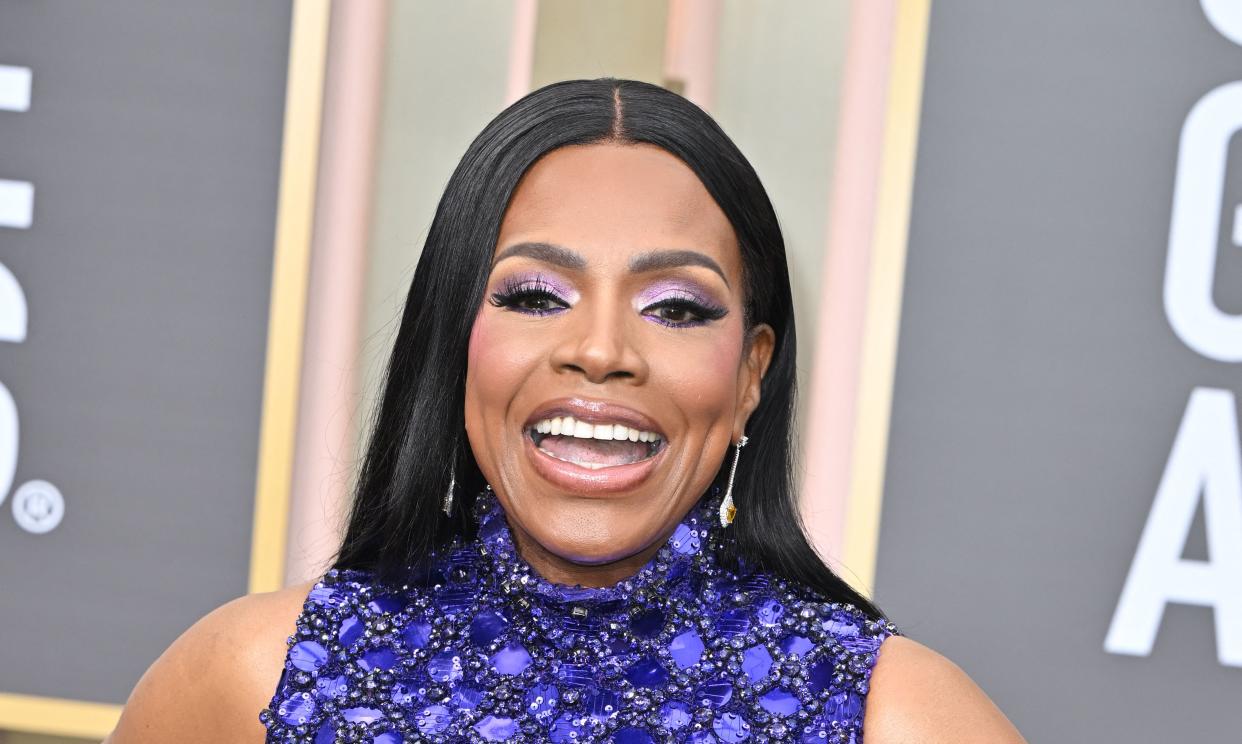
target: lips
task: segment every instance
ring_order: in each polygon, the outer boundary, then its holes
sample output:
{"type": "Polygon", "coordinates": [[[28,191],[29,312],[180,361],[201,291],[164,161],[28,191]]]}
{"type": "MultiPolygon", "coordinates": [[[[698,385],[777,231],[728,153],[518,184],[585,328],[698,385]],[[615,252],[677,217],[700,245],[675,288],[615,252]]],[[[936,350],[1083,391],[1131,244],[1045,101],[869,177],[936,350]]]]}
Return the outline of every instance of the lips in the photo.
{"type": "Polygon", "coordinates": [[[533,412],[524,426],[525,450],[535,469],[544,479],[566,490],[582,493],[616,492],[634,488],[647,478],[662,459],[668,443],[661,426],[652,418],[634,409],[614,403],[576,398],[566,398],[547,402],[533,412]],[[561,428],[550,429],[549,420],[575,421],[561,433],[552,433],[561,428]]]}

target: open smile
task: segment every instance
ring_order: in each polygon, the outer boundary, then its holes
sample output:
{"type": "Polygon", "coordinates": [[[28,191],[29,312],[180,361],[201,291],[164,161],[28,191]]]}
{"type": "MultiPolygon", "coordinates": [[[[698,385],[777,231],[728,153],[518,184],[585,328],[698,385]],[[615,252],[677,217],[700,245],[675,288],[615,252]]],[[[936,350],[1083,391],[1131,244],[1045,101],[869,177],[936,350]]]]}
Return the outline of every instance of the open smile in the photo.
{"type": "Polygon", "coordinates": [[[594,423],[565,416],[544,419],[527,428],[525,433],[539,450],[550,457],[588,469],[595,470],[633,464],[653,457],[663,448],[665,440],[658,432],[642,430],[619,423],[594,423]]]}
{"type": "Polygon", "coordinates": [[[552,484],[567,491],[578,493],[615,492],[633,489],[650,476],[669,449],[668,437],[653,418],[626,406],[607,402],[570,398],[550,402],[529,417],[522,430],[526,454],[537,473],[552,484]]]}

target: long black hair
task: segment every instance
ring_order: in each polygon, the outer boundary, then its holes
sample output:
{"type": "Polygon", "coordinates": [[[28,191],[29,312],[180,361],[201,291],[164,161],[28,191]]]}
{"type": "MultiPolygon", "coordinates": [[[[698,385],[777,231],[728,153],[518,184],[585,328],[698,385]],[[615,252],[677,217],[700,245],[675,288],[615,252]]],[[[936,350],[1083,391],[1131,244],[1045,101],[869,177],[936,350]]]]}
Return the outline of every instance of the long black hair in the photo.
{"type": "Polygon", "coordinates": [[[736,556],[776,575],[804,585],[833,601],[847,601],[878,618],[882,615],[874,605],[833,573],[810,546],[801,523],[791,480],[796,348],[792,298],[783,240],[775,213],[759,178],[743,155],[709,115],[681,96],[647,83],[606,78],[555,83],[528,94],[496,116],[470,145],[450,179],[436,211],[409,292],[360,469],[348,524],[334,567],[370,570],[379,578],[397,580],[437,548],[472,531],[469,507],[484,483],[464,433],[464,391],[468,338],[482,299],[504,211],[520,178],[542,156],[562,146],[607,142],[653,144],[678,157],[693,170],[732,224],[743,259],[746,328],[765,322],[775,331],[776,345],[761,387],[761,401],[746,424],[750,442],[737,468],[734,492],[739,511],[731,527],[736,556]],[[440,511],[454,466],[459,489],[451,518],[440,511]]]}

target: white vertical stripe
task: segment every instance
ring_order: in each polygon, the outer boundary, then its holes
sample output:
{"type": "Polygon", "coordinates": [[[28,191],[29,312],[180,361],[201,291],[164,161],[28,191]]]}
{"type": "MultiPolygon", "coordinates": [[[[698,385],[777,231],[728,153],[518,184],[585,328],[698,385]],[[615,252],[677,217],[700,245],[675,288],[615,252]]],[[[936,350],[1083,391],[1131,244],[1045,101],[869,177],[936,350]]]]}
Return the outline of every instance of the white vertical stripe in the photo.
{"type": "Polygon", "coordinates": [[[0,227],[24,229],[30,228],[32,223],[34,196],[34,185],[30,182],[6,180],[0,179],[0,227]]]}
{"type": "Polygon", "coordinates": [[[32,72],[31,68],[5,65],[0,65],[0,110],[24,112],[29,109],[31,96],[32,72]]]}

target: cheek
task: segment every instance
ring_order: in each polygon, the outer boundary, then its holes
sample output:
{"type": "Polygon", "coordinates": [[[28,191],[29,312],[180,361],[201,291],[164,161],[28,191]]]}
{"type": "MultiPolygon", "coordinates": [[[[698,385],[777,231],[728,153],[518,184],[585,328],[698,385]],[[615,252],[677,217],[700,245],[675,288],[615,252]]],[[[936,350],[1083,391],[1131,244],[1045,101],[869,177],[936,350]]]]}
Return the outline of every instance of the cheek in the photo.
{"type": "Polygon", "coordinates": [[[504,416],[509,404],[539,358],[538,343],[530,334],[522,332],[511,323],[505,323],[500,311],[490,311],[486,308],[477,313],[470,335],[467,354],[466,405],[467,418],[495,421],[504,416]]]}
{"type": "Polygon", "coordinates": [[[491,418],[494,412],[490,411],[495,397],[506,386],[505,375],[510,366],[500,363],[504,356],[504,334],[495,333],[494,322],[486,311],[480,311],[477,315],[471,331],[468,347],[466,391],[466,407],[467,419],[491,418]]]}
{"type": "Polygon", "coordinates": [[[506,365],[499,362],[504,352],[495,342],[504,340],[504,334],[495,332],[494,323],[485,311],[480,311],[477,315],[469,338],[465,387],[464,420],[467,438],[474,456],[486,479],[490,482],[497,477],[496,456],[500,449],[494,438],[503,429],[497,424],[505,409],[503,390],[513,383],[505,379],[506,365]]]}
{"type": "Polygon", "coordinates": [[[728,334],[725,338],[719,339],[710,353],[710,370],[713,379],[728,387],[731,393],[734,392],[738,376],[738,371],[741,364],[742,346],[742,334],[736,330],[728,334]]]}
{"type": "Polygon", "coordinates": [[[468,343],[468,360],[467,365],[468,371],[482,369],[477,362],[481,362],[480,355],[486,353],[489,346],[491,332],[484,312],[478,312],[474,321],[468,343]]]}
{"type": "Polygon", "coordinates": [[[738,372],[741,361],[742,341],[740,330],[732,328],[696,342],[672,345],[665,350],[664,385],[682,409],[701,424],[709,425],[716,419],[732,415],[738,399],[738,372]]]}

